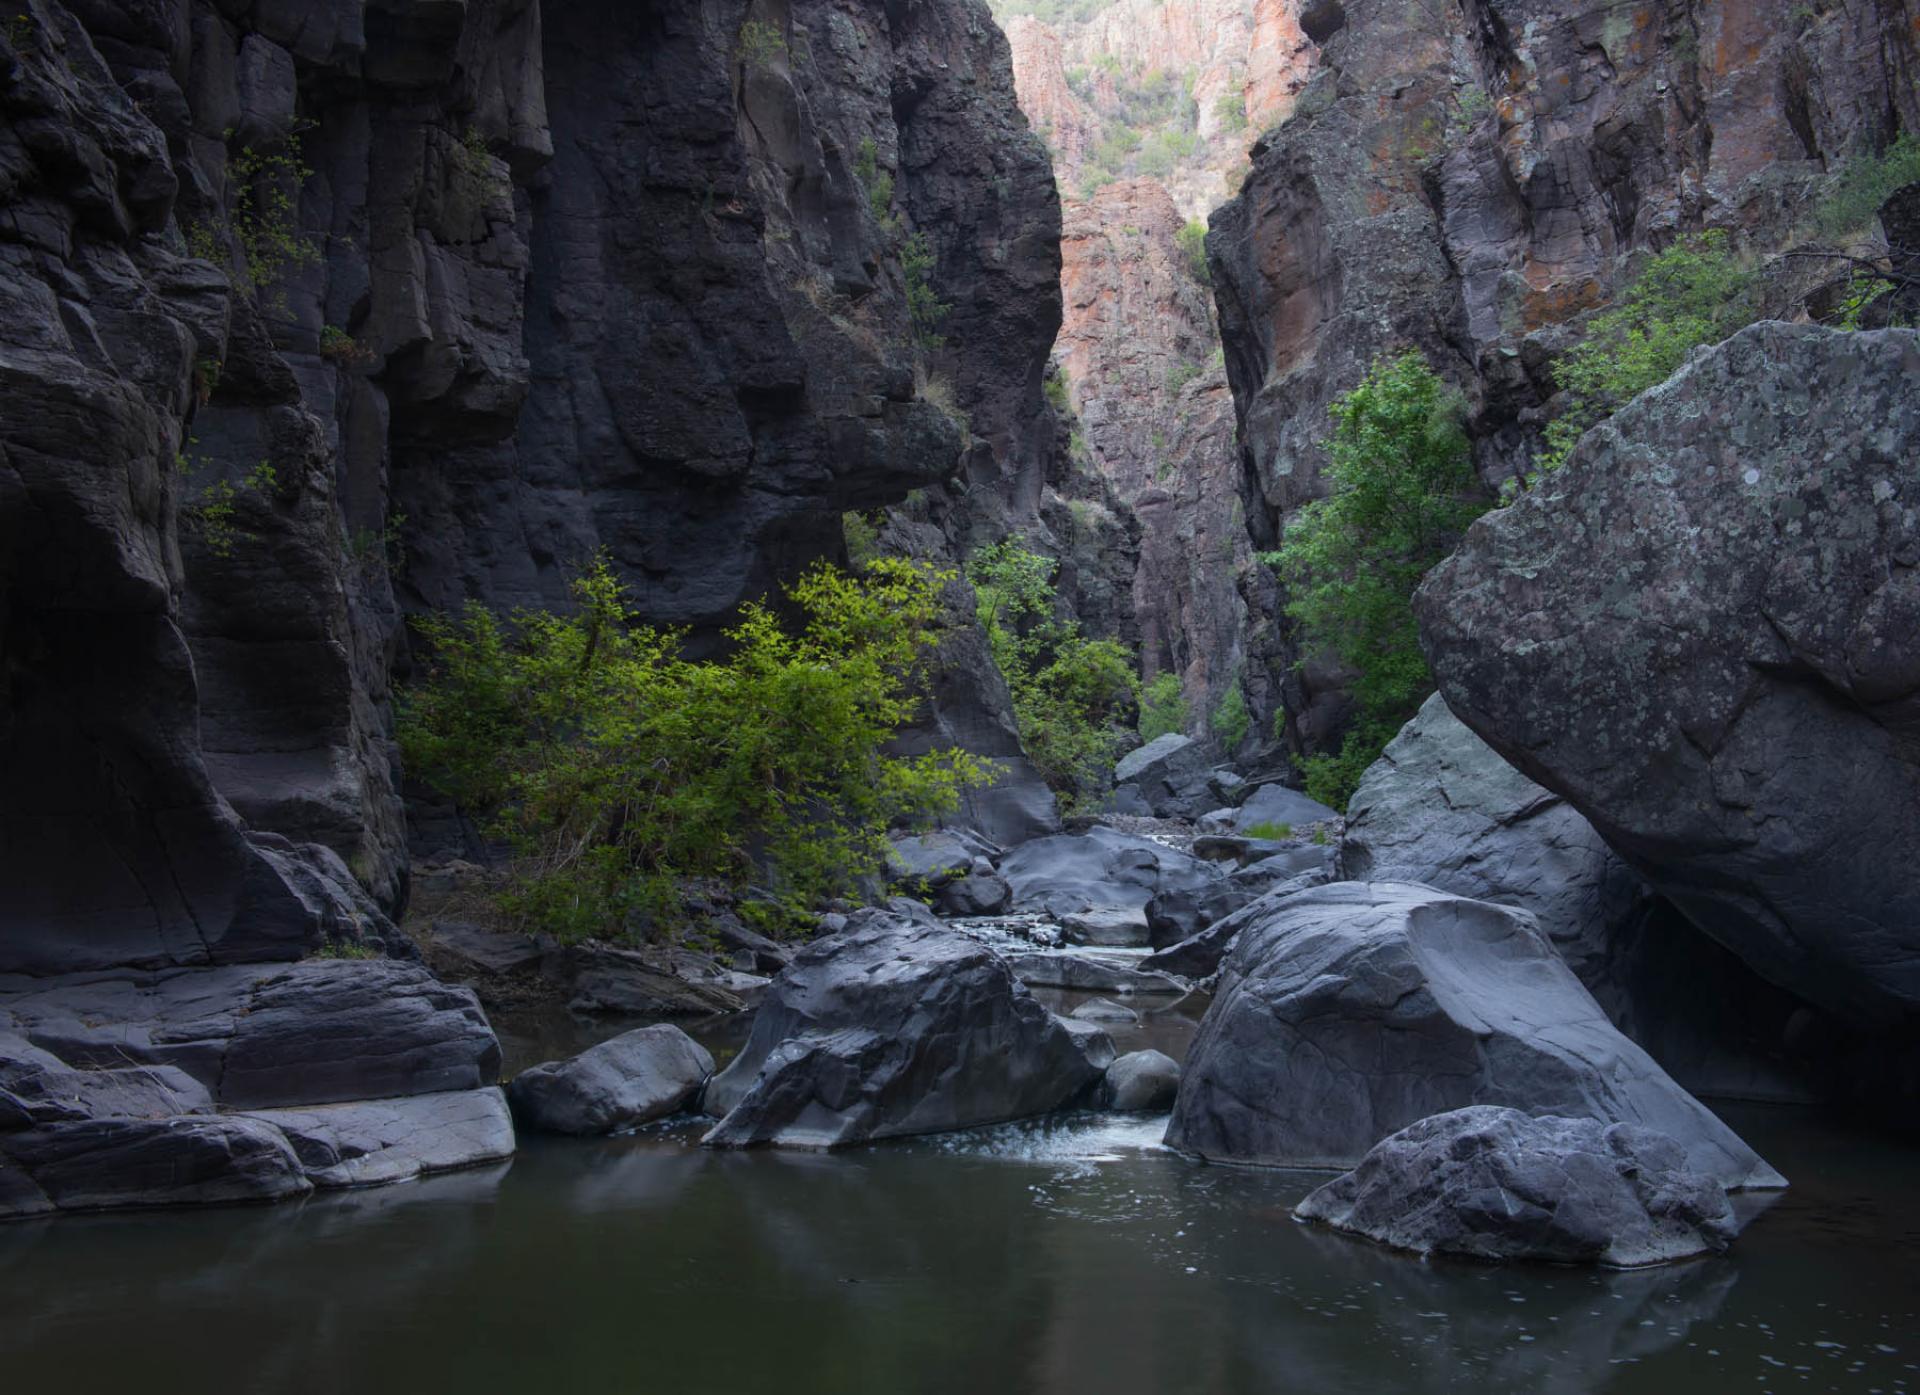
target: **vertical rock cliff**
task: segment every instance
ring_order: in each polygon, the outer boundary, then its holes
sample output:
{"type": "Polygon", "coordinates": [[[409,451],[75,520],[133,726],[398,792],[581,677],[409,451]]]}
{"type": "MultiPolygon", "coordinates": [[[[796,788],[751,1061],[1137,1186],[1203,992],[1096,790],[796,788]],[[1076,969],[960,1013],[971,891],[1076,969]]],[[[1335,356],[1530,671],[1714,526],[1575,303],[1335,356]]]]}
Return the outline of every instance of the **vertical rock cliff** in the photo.
{"type": "MultiPolygon", "coordinates": [[[[1525,466],[1555,390],[1550,368],[1577,315],[1607,302],[1631,272],[1634,256],[1702,228],[1724,228],[1744,247],[1763,253],[1794,243],[1838,168],[1920,123],[1915,42],[1920,14],[1908,0],[1813,4],[1656,0],[1604,5],[1485,0],[1449,5],[1288,0],[1301,31],[1319,47],[1313,74],[1289,116],[1258,140],[1245,188],[1214,216],[1209,247],[1249,489],[1250,526],[1264,544],[1299,504],[1318,493],[1327,403],[1357,381],[1377,353],[1413,345],[1468,396],[1479,471],[1492,487],[1525,466]]],[[[1341,674],[1286,669],[1286,706],[1295,746],[1321,750],[1336,738],[1345,716],[1341,674]]]]}
{"type": "Polygon", "coordinates": [[[12,311],[0,334],[7,411],[0,420],[0,761],[9,785],[0,862],[0,969],[296,956],[321,936],[374,930],[406,894],[407,838],[390,735],[390,672],[405,659],[404,612],[420,607],[561,603],[570,573],[604,550],[650,619],[706,630],[812,558],[840,553],[839,515],[941,484],[1036,511],[1056,460],[1056,428],[1040,384],[1058,319],[1058,206],[1045,156],[1016,109],[1006,45],[977,0],[862,3],[335,0],[305,6],[235,0],[26,0],[4,30],[0,282],[12,311]],[[913,322],[912,293],[946,306],[937,325],[913,322]]]}

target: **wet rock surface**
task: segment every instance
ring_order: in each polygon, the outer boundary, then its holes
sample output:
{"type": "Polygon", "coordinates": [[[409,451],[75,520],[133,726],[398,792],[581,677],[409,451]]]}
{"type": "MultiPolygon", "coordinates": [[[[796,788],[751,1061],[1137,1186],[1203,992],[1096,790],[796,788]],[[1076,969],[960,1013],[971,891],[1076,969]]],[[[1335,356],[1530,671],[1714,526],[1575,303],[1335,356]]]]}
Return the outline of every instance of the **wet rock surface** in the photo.
{"type": "Polygon", "coordinates": [[[1099,1077],[1066,1028],[1031,997],[999,957],[969,937],[943,926],[918,924],[887,912],[866,910],[852,917],[847,929],[809,944],[774,982],[741,1055],[709,1083],[703,1108],[720,1119],[703,1141],[721,1147],[762,1143],[822,1148],[911,1134],[937,1132],[1046,1112],[1067,1103],[1099,1077]]]}
{"type": "Polygon", "coordinates": [[[1108,1067],[1102,1089],[1102,1097],[1109,1108],[1121,1112],[1155,1112],[1169,1108],[1175,1099],[1181,1072],[1178,1064],[1162,1052],[1155,1050],[1144,1050],[1121,1055],[1108,1067]]]}
{"type": "Polygon", "coordinates": [[[1426,1116],[1474,1104],[1499,1104],[1533,1113],[1633,1123],[1676,1137],[1694,1167],[1729,1188],[1783,1186],[1778,1174],[1612,1026],[1527,913],[1407,884],[1338,883],[1257,903],[1223,966],[1219,988],[1188,1059],[1166,1141],[1173,1147],[1210,1159],[1282,1166],[1351,1167],[1380,1139],[1426,1116]]]}
{"type": "Polygon", "coordinates": [[[1636,1267],[1724,1251],[1739,1229],[1721,1183],[1691,1167],[1684,1148],[1662,1133],[1633,1125],[1527,1114],[1498,1106],[1475,1106],[1430,1116],[1380,1141],[1353,1170],[1317,1189],[1300,1202],[1293,1213],[1413,1254],[1636,1267]]]}

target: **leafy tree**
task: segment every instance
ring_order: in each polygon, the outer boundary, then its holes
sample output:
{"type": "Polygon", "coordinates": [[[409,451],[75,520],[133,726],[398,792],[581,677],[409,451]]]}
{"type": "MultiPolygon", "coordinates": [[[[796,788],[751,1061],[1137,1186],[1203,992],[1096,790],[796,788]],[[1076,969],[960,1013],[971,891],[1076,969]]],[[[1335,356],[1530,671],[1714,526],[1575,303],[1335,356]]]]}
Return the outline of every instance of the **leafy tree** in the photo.
{"type": "Polygon", "coordinates": [[[1637,394],[1669,378],[1694,348],[1723,339],[1752,320],[1752,272],[1735,258],[1724,231],[1715,230],[1687,238],[1652,258],[1627,286],[1613,306],[1593,319],[1582,339],[1556,364],[1556,378],[1569,395],[1569,406],[1546,430],[1546,449],[1535,461],[1536,470],[1556,469],[1585,431],[1637,394]]]}
{"type": "Polygon", "coordinates": [[[1816,223],[1823,236],[1839,239],[1871,225],[1888,196],[1901,187],[1920,180],[1920,138],[1909,132],[1903,133],[1880,154],[1859,156],[1847,162],[1816,214],[1816,223]]]}
{"type": "Polygon", "coordinates": [[[761,919],[795,916],[828,895],[848,894],[884,867],[886,829],[953,810],[961,790],[987,778],[984,764],[955,749],[910,758],[882,755],[884,743],[914,714],[913,674],[934,633],[944,575],[903,560],[881,558],[853,576],[820,563],[785,589],[791,624],[762,600],[742,606],[725,658],[695,662],[682,656],[683,632],[639,625],[619,582],[603,559],[575,581],[570,614],[522,610],[505,621],[474,604],[458,617],[431,616],[415,622],[432,655],[430,671],[402,697],[399,738],[412,771],[511,838],[519,857],[503,906],[518,922],[565,937],[619,935],[672,920],[685,877],[770,885],[780,905],[761,919]]]}
{"type": "Polygon", "coordinates": [[[1023,747],[1038,770],[1070,808],[1094,802],[1109,786],[1112,765],[1134,739],[1129,719],[1139,691],[1131,654],[1115,641],[1089,639],[1075,622],[1054,616],[1053,559],[1028,551],[1016,536],[979,551],[969,561],[968,574],[976,593],[976,614],[996,664],[1009,684],[1023,747]]]}
{"type": "Polygon", "coordinates": [[[1358,673],[1353,690],[1360,713],[1339,754],[1320,754],[1303,763],[1311,797],[1342,809],[1360,776],[1431,689],[1431,677],[1418,645],[1411,598],[1426,572],[1452,550],[1466,526],[1488,506],[1474,495],[1476,482],[1459,399],[1417,351],[1376,360],[1361,383],[1331,404],[1335,430],[1326,441],[1328,497],[1305,504],[1288,523],[1280,549],[1262,558],[1278,568],[1290,589],[1287,609],[1310,650],[1332,652],[1358,673]]]}
{"type": "Polygon", "coordinates": [[[1190,713],[1179,676],[1171,671],[1159,673],[1144,686],[1140,701],[1139,737],[1144,743],[1166,734],[1184,732],[1190,713]]]}
{"type": "Polygon", "coordinates": [[[1210,728],[1229,753],[1236,750],[1245,739],[1252,723],[1240,685],[1236,679],[1229,687],[1209,718],[1210,728]]]}

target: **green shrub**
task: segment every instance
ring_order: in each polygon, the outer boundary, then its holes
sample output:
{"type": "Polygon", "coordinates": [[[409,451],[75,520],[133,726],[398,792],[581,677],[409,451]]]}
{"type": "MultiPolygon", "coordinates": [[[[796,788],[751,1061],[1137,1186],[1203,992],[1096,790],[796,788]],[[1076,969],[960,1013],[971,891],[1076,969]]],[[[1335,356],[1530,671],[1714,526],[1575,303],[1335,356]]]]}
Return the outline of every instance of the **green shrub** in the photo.
{"type": "Polygon", "coordinates": [[[1569,393],[1569,406],[1548,426],[1545,451],[1534,461],[1536,471],[1556,469],[1585,431],[1631,398],[1671,376],[1694,348],[1719,341],[1751,321],[1753,273],[1735,258],[1725,232],[1715,230],[1682,240],[1650,260],[1628,285],[1614,305],[1593,319],[1582,339],[1555,366],[1556,380],[1569,393]]]}
{"type": "Polygon", "coordinates": [[[1187,221],[1176,235],[1176,244],[1184,259],[1186,269],[1195,281],[1202,286],[1210,285],[1210,273],[1206,257],[1205,240],[1208,230],[1207,224],[1199,219],[1187,221]]]}
{"type": "Polygon", "coordinates": [[[263,290],[293,271],[319,263],[319,246],[298,230],[298,195],[313,171],[302,158],[299,134],[291,133],[275,143],[236,152],[229,161],[228,173],[234,191],[229,226],[245,258],[248,283],[254,291],[263,290]]]}
{"type": "Polygon", "coordinates": [[[1476,479],[1462,422],[1462,404],[1417,351],[1376,360],[1363,382],[1331,404],[1335,431],[1326,441],[1328,497],[1307,503],[1288,522],[1280,550],[1262,556],[1280,571],[1290,591],[1286,611],[1297,623],[1308,652],[1332,652],[1357,673],[1353,691],[1361,714],[1338,755],[1320,754],[1303,763],[1311,797],[1342,810],[1360,775],[1432,688],[1429,671],[1419,648],[1411,598],[1425,573],[1452,550],[1466,526],[1488,506],[1475,496],[1476,479]]]}
{"type": "Polygon", "coordinates": [[[1242,831],[1242,836],[1253,839],[1268,841],[1284,841],[1292,839],[1295,833],[1292,824],[1263,821],[1251,825],[1242,831]]]}
{"type": "Polygon", "coordinates": [[[1209,718],[1209,725],[1214,734],[1229,752],[1236,750],[1244,741],[1250,728],[1250,716],[1239,684],[1236,680],[1229,687],[1209,718]]]}
{"type": "Polygon", "coordinates": [[[698,877],[771,888],[758,918],[797,917],[829,895],[850,894],[883,868],[887,827],[952,811],[961,790],[987,778],[984,764],[955,749],[908,758],[881,754],[885,744],[915,712],[911,685],[924,650],[934,641],[940,591],[949,576],[903,560],[878,558],[855,577],[819,563],[785,590],[787,622],[764,600],[743,605],[724,658],[693,662],[682,655],[683,633],[641,625],[604,560],[575,581],[571,614],[522,611],[504,621],[474,604],[457,617],[429,616],[415,622],[431,656],[430,669],[401,699],[401,749],[413,772],[512,839],[520,857],[502,905],[520,923],[565,937],[626,934],[673,918],[681,879],[698,877]]]}
{"type": "Polygon", "coordinates": [[[1834,186],[1816,211],[1815,220],[1821,234],[1830,238],[1842,238],[1871,226],[1886,198],[1899,188],[1920,181],[1920,138],[1909,132],[1903,133],[1878,155],[1855,157],[1844,166],[1834,186]]]}
{"type": "Polygon", "coordinates": [[[757,21],[748,21],[742,25],[738,35],[738,48],[742,61],[751,69],[767,69],[787,54],[787,46],[782,30],[773,24],[757,21]]]}
{"type": "Polygon", "coordinates": [[[1143,742],[1149,742],[1162,735],[1184,732],[1190,714],[1189,705],[1183,693],[1180,677],[1171,671],[1158,674],[1145,685],[1141,693],[1138,735],[1143,742]]]}
{"type": "Polygon", "coordinates": [[[1215,100],[1214,109],[1216,119],[1221,129],[1230,133],[1246,130],[1249,123],[1245,107],[1245,93],[1236,89],[1219,93],[1215,100]]]}
{"type": "Polygon", "coordinates": [[[1076,622],[1056,619],[1052,583],[1056,562],[1026,549],[1017,536],[976,552],[967,570],[976,593],[976,614],[994,660],[1009,685],[1022,744],[1030,760],[1070,809],[1094,804],[1110,785],[1112,765],[1136,740],[1128,722],[1139,690],[1131,656],[1118,642],[1086,638],[1076,622]]]}

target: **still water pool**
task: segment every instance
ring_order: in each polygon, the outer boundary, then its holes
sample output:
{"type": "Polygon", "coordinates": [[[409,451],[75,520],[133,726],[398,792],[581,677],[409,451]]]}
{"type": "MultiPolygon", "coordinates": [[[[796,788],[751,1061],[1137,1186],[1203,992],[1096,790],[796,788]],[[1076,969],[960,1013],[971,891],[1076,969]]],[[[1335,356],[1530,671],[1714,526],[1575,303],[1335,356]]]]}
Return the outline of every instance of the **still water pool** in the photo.
{"type": "Polygon", "coordinates": [[[1733,1106],[1727,1118],[1795,1182],[1721,1259],[1631,1274],[1419,1263],[1293,1223],[1287,1212],[1317,1177],[1194,1165],[1158,1147],[1163,1120],[1080,1115],[824,1156],[705,1153],[685,1123],[600,1142],[528,1139],[512,1164],[389,1189],[322,1196],[288,1207],[65,1218],[0,1227],[0,1392],[528,1392],[1251,1392],[1920,1391],[1920,1169],[1910,1148],[1848,1133],[1808,1112],[1733,1106]]]}

